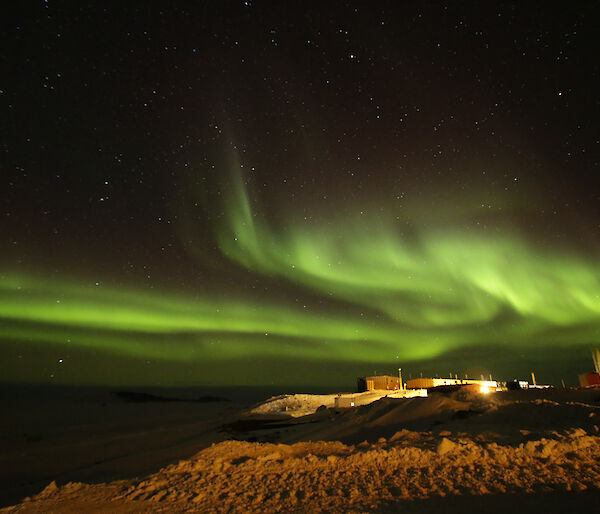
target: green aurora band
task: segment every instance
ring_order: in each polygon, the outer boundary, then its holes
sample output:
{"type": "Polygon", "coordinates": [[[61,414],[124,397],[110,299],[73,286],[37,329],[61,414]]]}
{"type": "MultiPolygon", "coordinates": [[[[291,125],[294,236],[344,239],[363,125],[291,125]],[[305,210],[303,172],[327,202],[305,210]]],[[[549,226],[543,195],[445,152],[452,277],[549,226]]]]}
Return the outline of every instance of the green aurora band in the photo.
{"type": "Polygon", "coordinates": [[[216,236],[224,255],[248,268],[261,273],[278,275],[309,288],[374,310],[403,326],[418,329],[448,329],[459,326],[482,326],[509,311],[540,326],[576,326],[584,324],[598,324],[600,312],[600,268],[597,263],[566,252],[549,255],[528,245],[515,234],[483,231],[462,232],[443,226],[436,230],[420,229],[417,243],[403,240],[389,216],[361,214],[353,219],[316,226],[299,225],[288,227],[282,236],[253,215],[245,189],[238,178],[226,221],[216,236]]]}
{"type": "Polygon", "coordinates": [[[240,295],[235,301],[213,294],[189,295],[90,285],[8,272],[0,274],[0,337],[3,342],[85,348],[134,358],[186,363],[195,362],[214,363],[225,368],[230,359],[258,358],[363,363],[408,362],[439,357],[449,351],[481,345],[499,345],[504,348],[546,348],[597,343],[600,332],[599,266],[597,262],[574,252],[540,251],[512,230],[462,230],[447,224],[435,228],[418,227],[418,237],[406,238],[400,233],[397,217],[381,212],[308,225],[290,220],[279,230],[254,213],[242,180],[238,176],[226,205],[226,215],[215,228],[215,239],[226,258],[256,274],[274,277],[299,290],[308,291],[338,305],[337,312],[308,310],[296,302],[275,302],[264,295],[240,295]]]}

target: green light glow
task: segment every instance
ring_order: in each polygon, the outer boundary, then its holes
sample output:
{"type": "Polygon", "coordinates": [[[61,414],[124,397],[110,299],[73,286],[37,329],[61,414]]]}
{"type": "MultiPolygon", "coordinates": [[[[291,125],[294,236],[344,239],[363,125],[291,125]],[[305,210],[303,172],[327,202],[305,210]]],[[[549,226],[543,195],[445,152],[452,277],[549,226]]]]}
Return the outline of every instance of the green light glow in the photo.
{"type": "Polygon", "coordinates": [[[505,310],[552,325],[574,325],[597,321],[600,313],[600,268],[598,264],[573,255],[537,251],[516,235],[470,231],[467,235],[451,228],[420,230],[418,242],[409,242],[398,236],[398,227],[382,216],[361,215],[341,223],[318,226],[288,226],[285,235],[279,235],[265,223],[259,223],[253,216],[243,188],[239,184],[231,204],[244,207],[229,210],[229,217],[217,235],[223,253],[246,267],[262,273],[276,274],[315,290],[381,312],[403,325],[419,328],[444,327],[488,323],[505,310]]]}
{"type": "Polygon", "coordinates": [[[275,227],[254,212],[240,177],[226,202],[226,215],[215,228],[215,237],[222,253],[258,277],[266,275],[294,291],[289,301],[276,302],[266,293],[251,296],[229,292],[227,296],[199,292],[193,296],[129,288],[98,286],[13,273],[0,274],[0,339],[6,341],[91,349],[129,357],[172,362],[222,363],[248,357],[356,363],[407,362],[438,357],[449,351],[495,344],[507,348],[597,344],[600,333],[599,263],[573,251],[541,250],[515,231],[467,229],[449,222],[415,224],[411,238],[402,235],[403,218],[389,212],[361,213],[343,218],[334,215],[328,222],[300,223],[291,218],[275,227]],[[322,298],[329,306],[323,309],[292,299],[298,293],[322,298]]]}

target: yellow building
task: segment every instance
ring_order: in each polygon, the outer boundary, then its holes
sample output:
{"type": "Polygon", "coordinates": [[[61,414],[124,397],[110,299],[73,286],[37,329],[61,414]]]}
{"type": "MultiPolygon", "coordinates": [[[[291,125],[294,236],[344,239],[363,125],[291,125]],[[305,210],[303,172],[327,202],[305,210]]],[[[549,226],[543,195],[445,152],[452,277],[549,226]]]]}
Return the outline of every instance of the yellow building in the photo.
{"type": "Polygon", "coordinates": [[[448,378],[417,378],[408,380],[406,384],[407,389],[429,389],[444,386],[451,386],[474,385],[479,386],[482,392],[496,391],[497,387],[497,382],[494,380],[478,380],[470,379],[448,378]]]}
{"type": "Polygon", "coordinates": [[[375,375],[377,376],[359,377],[357,381],[358,390],[359,392],[375,390],[398,390],[403,389],[401,378],[387,375],[375,375]]]}

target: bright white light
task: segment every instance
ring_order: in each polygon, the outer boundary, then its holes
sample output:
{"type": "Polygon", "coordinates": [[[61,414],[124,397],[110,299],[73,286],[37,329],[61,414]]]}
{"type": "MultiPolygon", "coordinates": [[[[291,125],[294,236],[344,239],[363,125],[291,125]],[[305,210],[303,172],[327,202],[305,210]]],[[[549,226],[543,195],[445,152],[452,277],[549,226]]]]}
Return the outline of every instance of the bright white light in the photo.
{"type": "Polygon", "coordinates": [[[486,394],[490,392],[490,388],[486,385],[485,385],[480,388],[480,392],[486,394]]]}

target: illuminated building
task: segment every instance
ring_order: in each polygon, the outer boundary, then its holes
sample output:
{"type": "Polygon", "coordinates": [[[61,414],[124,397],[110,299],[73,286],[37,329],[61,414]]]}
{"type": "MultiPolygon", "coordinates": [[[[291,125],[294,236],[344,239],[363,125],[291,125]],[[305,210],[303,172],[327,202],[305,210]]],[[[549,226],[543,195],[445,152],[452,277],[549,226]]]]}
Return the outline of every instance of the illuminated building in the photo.
{"type": "Polygon", "coordinates": [[[480,380],[453,378],[417,378],[408,380],[406,384],[406,389],[430,389],[438,387],[451,386],[465,386],[470,385],[479,387],[480,392],[487,393],[487,392],[496,391],[498,387],[497,381],[493,380],[480,380]]]}

